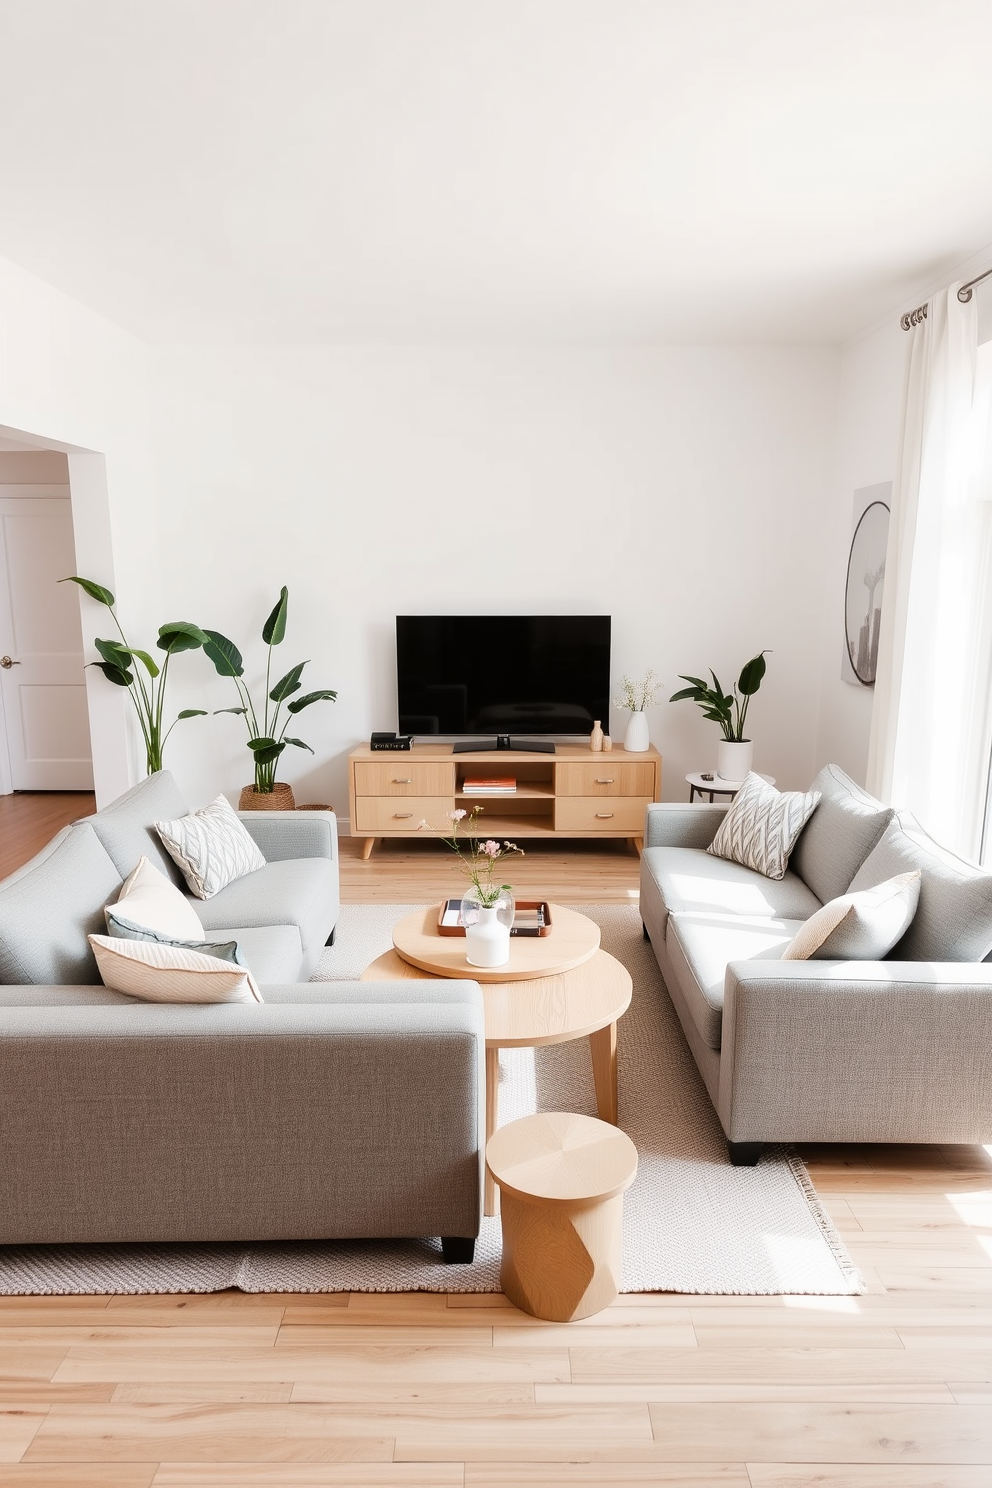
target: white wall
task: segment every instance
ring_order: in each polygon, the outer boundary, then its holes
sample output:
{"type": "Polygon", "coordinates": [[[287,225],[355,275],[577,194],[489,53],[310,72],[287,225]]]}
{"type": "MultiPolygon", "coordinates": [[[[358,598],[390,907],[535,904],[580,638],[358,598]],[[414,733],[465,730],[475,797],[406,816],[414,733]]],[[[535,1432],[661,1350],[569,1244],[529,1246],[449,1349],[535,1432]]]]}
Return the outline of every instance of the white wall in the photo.
{"type": "MultiPolygon", "coordinates": [[[[167,575],[166,599],[138,605],[148,635],[163,618],[186,617],[231,635],[258,667],[260,624],[284,582],[292,595],[284,665],[312,657],[304,682],[340,689],[338,704],[318,704],[301,718],[299,731],[317,750],[316,760],[294,751],[284,772],[306,798],[345,804],[345,758],[374,728],[395,727],[393,620],[396,612],[608,612],[614,617],[614,672],[657,670],[667,699],[680,673],[713,666],[726,684],[754,651],[770,647],[768,678],[752,708],[757,765],[793,788],[810,780],[815,758],[824,580],[822,511],[831,487],[838,353],[830,348],[666,348],[653,350],[249,349],[151,348],[155,504],[164,515],[155,552],[167,575]]],[[[196,803],[251,779],[240,721],[226,716],[182,723],[170,743],[170,763],[196,803]]],[[[691,704],[666,705],[652,713],[652,737],[665,755],[664,796],[685,799],[685,771],[714,764],[717,733],[691,704]]],[[[192,655],[175,661],[175,706],[222,707],[235,701],[201,656],[192,655]]],[[[615,712],[611,724],[619,738],[626,717],[615,712]]]]}

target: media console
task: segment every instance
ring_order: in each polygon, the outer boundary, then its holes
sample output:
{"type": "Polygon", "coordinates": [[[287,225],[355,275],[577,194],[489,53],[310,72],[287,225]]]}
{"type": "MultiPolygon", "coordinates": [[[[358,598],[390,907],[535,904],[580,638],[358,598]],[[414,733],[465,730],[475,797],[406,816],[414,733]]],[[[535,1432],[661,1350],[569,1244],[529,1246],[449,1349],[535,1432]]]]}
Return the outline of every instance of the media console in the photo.
{"type": "Polygon", "coordinates": [[[450,811],[483,806],[477,830],[488,837],[626,838],[641,850],[646,806],[660,799],[662,758],[656,749],[629,755],[620,747],[596,754],[583,744],[557,744],[555,755],[534,751],[491,750],[470,755],[456,754],[452,744],[420,744],[409,751],[387,757],[362,745],[349,755],[349,788],[351,836],[364,838],[363,858],[369,858],[377,838],[415,837],[422,819],[440,831],[450,830],[450,811]],[[515,776],[517,788],[513,794],[482,796],[464,793],[465,776],[474,778],[515,776]]]}

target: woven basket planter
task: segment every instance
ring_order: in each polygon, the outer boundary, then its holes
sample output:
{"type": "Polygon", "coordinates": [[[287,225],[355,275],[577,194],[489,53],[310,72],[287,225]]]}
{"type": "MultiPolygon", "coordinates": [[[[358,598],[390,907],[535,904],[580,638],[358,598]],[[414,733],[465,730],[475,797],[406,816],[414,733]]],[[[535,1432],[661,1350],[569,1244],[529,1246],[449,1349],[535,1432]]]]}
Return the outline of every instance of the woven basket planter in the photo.
{"type": "Polygon", "coordinates": [[[310,803],[297,805],[295,809],[298,811],[326,811],[330,812],[334,810],[332,804],[322,803],[310,803]]]}
{"type": "Polygon", "coordinates": [[[285,783],[277,782],[270,793],[258,793],[254,785],[245,786],[240,793],[239,810],[245,811],[254,810],[295,810],[295,800],[291,786],[285,783]]]}

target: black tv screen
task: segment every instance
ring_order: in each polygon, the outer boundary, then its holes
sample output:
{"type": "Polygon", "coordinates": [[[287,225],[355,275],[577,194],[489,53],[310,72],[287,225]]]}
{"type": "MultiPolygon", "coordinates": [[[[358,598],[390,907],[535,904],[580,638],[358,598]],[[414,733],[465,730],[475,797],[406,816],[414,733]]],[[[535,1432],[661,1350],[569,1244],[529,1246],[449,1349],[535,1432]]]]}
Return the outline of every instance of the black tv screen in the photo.
{"type": "Polygon", "coordinates": [[[398,616],[396,622],[399,732],[417,735],[588,734],[597,718],[605,722],[609,717],[611,620],[609,616],[398,616]]]}

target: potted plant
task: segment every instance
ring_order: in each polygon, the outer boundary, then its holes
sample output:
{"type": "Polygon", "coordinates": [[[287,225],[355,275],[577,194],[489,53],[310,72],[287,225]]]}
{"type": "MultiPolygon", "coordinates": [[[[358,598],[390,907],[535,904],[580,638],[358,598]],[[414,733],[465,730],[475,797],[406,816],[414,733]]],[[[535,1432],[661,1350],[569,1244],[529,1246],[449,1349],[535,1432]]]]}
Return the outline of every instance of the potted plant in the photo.
{"type": "Polygon", "coordinates": [[[625,733],[624,748],[626,752],[646,752],[650,746],[649,730],[646,711],[652,704],[661,684],[654,681],[655,673],[650,668],[642,681],[634,682],[625,673],[621,683],[620,696],[615,699],[616,706],[630,712],[631,716],[625,733]]]}
{"type": "Polygon", "coordinates": [[[243,715],[248,731],[248,745],[254,761],[254,784],[243,788],[238,809],[293,809],[295,802],[291,786],[275,779],[279,759],[288,745],[314,752],[302,739],[286,734],[293,717],[319,700],[336,700],[336,690],[320,689],[295,697],[301,687],[301,675],[308,662],[299,663],[271,686],[272,650],[284,640],[288,608],[288,589],[283,585],[278,601],[262,627],[262,640],[268,648],[267,656],[264,707],[256,708],[244,678],[243,658],[234,643],[217,631],[205,629],[204,649],[219,675],[233,678],[241,701],[239,706],[215,711],[243,715]]]}
{"type": "Polygon", "coordinates": [[[724,781],[741,782],[753,766],[753,742],[744,736],[750,698],[758,691],[766,670],[764,650],[745,664],[731,694],[726,694],[711,668],[712,687],[700,678],[681,674],[679,679],[692,684],[671,696],[670,702],[688,699],[699,704],[705,717],[719,723],[722,733],[722,740],[718,747],[717,773],[724,781]]]}
{"type": "Polygon", "coordinates": [[[145,747],[147,771],[149,775],[162,769],[165,744],[176,722],[195,716],[206,716],[206,709],[187,709],[180,711],[169,727],[165,727],[164,706],[170,659],[175,653],[198,649],[207,641],[207,634],[191,622],[171,622],[160,627],[156,645],[166,654],[161,669],[148,651],[132,646],[126,639],[115,611],[115,597],[108,589],[92,580],[75,575],[58,582],[72,582],[80,586],[88,596],[108,609],[120,636],[120,641],[96,638],[94,644],[103,660],[87,664],[97,666],[111,683],[128,689],[140,726],[145,747]]]}

